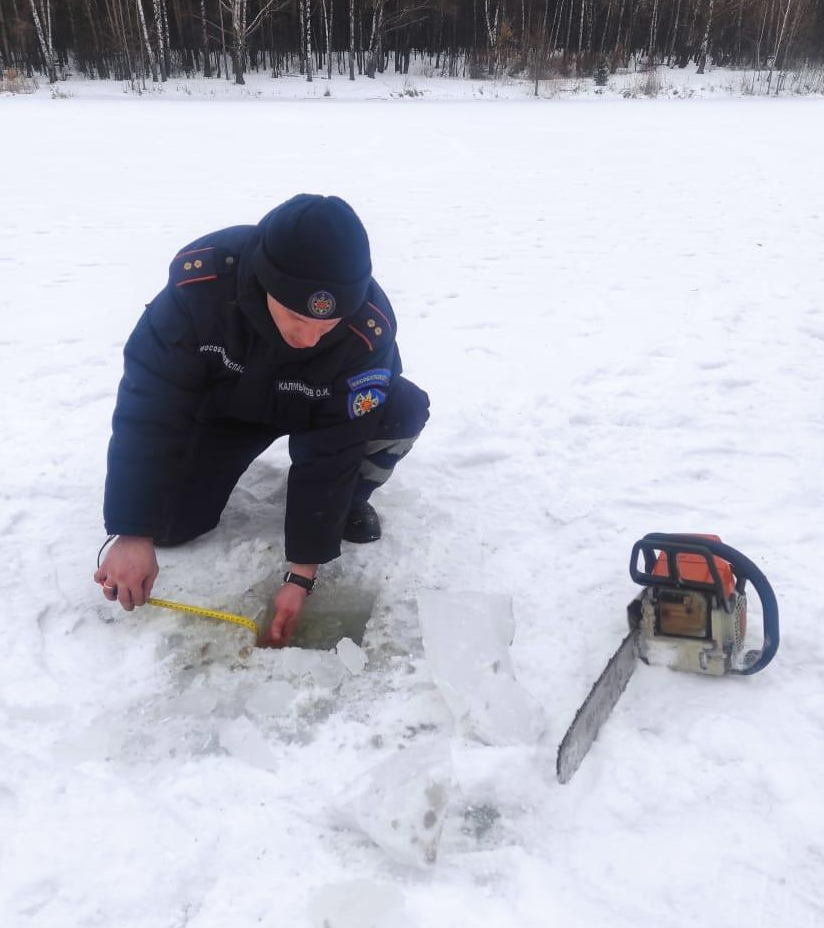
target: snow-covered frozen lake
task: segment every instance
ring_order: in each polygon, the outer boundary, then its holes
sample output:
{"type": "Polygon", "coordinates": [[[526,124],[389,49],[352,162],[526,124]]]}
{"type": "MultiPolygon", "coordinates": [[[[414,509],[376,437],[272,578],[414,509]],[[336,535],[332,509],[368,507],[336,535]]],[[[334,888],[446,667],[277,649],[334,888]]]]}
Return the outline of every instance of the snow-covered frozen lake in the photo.
{"type": "MultiPolygon", "coordinates": [[[[824,611],[819,584],[824,543],[824,222],[821,103],[811,100],[297,102],[49,99],[42,95],[0,99],[0,295],[3,435],[0,552],[4,614],[0,627],[0,923],[6,928],[215,928],[255,926],[375,928],[653,928],[824,925],[824,611]],[[321,573],[323,585],[350,602],[376,599],[363,644],[369,663],[355,674],[333,653],[252,651],[244,631],[147,608],[129,616],[104,602],[91,578],[100,543],[105,453],[124,340],[179,247],[208,230],[259,219],[273,205],[299,191],[339,194],[351,202],[369,229],[376,275],[394,303],[406,373],[432,396],[432,418],[418,445],[376,501],[386,528],[381,544],[353,549],[321,573]],[[551,775],[553,750],[625,629],[625,607],[636,591],[626,569],[632,543],[649,531],[713,531],[761,565],[779,595],[783,639],[777,658],[761,676],[714,680],[641,666],[577,776],[562,788],[551,775]],[[519,681],[546,708],[548,745],[491,747],[459,740],[422,652],[414,599],[423,587],[511,595],[517,629],[511,656],[519,681]],[[448,743],[454,773],[437,863],[420,870],[394,862],[338,812],[350,784],[399,750],[448,743]]],[[[187,548],[161,552],[156,596],[238,610],[284,568],[281,525],[288,455],[281,442],[253,465],[233,497],[220,528],[187,548]]]]}

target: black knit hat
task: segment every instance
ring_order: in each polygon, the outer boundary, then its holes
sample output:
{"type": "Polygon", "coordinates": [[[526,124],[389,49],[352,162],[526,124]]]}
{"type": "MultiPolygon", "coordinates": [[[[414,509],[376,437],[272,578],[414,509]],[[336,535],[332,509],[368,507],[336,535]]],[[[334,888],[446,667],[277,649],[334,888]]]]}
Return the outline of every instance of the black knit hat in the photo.
{"type": "Polygon", "coordinates": [[[299,194],[272,210],[260,221],[261,239],[252,256],[253,270],[262,287],[277,301],[296,313],[315,319],[329,319],[353,315],[364,302],[371,278],[371,262],[368,238],[362,223],[349,205],[339,197],[299,194]]]}

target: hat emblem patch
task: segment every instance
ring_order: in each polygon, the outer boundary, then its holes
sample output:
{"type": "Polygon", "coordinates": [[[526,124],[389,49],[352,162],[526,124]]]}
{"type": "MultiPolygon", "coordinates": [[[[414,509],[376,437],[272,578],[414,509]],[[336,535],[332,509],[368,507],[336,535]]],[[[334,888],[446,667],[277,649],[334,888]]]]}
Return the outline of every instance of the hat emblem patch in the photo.
{"type": "Polygon", "coordinates": [[[336,305],[336,301],[333,295],[329,291],[321,290],[314,293],[309,297],[307,305],[310,314],[316,318],[324,319],[330,316],[335,311],[336,305]]]}

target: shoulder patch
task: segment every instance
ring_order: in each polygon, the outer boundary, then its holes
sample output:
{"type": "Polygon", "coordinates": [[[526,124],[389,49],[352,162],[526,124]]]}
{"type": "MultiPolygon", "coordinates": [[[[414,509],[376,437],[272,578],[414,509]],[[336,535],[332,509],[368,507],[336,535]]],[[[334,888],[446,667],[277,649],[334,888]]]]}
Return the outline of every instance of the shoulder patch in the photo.
{"type": "Polygon", "coordinates": [[[379,406],[383,405],[386,400],[386,394],[382,391],[375,388],[370,388],[360,391],[356,391],[349,394],[348,401],[348,407],[350,419],[360,418],[379,406]]]}
{"type": "Polygon", "coordinates": [[[390,369],[379,368],[365,371],[347,380],[347,384],[352,391],[360,390],[366,387],[375,386],[389,387],[392,375],[390,369]]]}
{"type": "Polygon", "coordinates": [[[213,246],[180,253],[173,259],[170,270],[170,278],[176,287],[180,287],[197,282],[207,281],[216,279],[218,275],[216,270],[215,251],[213,246]]]}

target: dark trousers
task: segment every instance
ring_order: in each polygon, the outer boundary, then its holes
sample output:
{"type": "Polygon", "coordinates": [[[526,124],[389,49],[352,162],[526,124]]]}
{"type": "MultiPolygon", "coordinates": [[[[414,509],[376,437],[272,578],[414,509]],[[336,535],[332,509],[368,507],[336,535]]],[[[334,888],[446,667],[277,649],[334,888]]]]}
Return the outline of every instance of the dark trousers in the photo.
{"type": "MultiPolygon", "coordinates": [[[[216,527],[233,489],[250,464],[277,439],[286,433],[231,420],[222,420],[215,422],[199,422],[182,465],[179,489],[173,497],[166,521],[167,529],[162,537],[155,538],[155,544],[162,547],[184,543],[216,527]]],[[[381,421],[374,439],[367,444],[354,493],[353,500],[365,500],[389,479],[397,462],[407,454],[428,420],[428,395],[409,380],[399,377],[380,412],[381,421]]]]}

